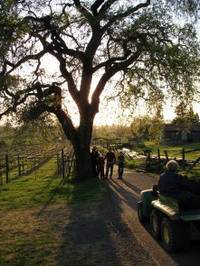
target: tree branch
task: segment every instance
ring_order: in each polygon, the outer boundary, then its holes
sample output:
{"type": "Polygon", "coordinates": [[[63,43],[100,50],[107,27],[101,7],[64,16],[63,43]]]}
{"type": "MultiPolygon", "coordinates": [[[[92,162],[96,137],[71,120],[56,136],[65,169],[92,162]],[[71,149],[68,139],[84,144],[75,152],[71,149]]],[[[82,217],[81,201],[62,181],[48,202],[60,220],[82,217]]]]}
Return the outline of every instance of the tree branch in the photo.
{"type": "Polygon", "coordinates": [[[73,2],[74,2],[76,7],[82,15],[88,19],[88,21],[92,22],[93,21],[93,17],[92,16],[83,6],[83,4],[82,6],[79,0],[73,0],[73,2]]]}
{"type": "MultiPolygon", "coordinates": [[[[116,15],[111,17],[109,20],[110,21],[106,24],[105,25],[102,30],[106,31],[112,24],[118,20],[122,20],[120,19],[127,17],[137,11],[141,9],[142,8],[149,6],[151,2],[151,0],[148,0],[144,3],[142,3],[137,5],[133,7],[128,8],[125,12],[120,13],[120,12],[116,15]]],[[[104,14],[106,11],[108,7],[107,8],[106,2],[99,12],[99,14],[104,14]]],[[[112,0],[110,1],[107,2],[113,2],[112,0]]]]}

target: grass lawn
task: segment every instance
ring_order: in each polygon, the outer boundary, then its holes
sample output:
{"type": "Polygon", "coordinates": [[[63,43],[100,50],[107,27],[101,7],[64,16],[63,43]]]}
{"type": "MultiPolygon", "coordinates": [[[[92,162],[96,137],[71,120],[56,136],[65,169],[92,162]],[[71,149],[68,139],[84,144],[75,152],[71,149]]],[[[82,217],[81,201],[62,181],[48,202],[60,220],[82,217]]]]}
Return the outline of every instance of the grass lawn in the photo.
{"type": "MultiPolygon", "coordinates": [[[[200,165],[198,162],[193,168],[193,162],[199,158],[200,158],[200,142],[192,143],[179,144],[169,145],[163,145],[157,146],[150,142],[146,142],[145,145],[147,149],[151,150],[151,155],[158,156],[158,148],[160,152],[160,156],[163,158],[166,158],[165,150],[166,151],[169,159],[178,159],[181,161],[183,157],[183,150],[184,148],[185,156],[185,160],[191,163],[187,164],[184,170],[181,164],[180,166],[179,173],[186,175],[191,178],[200,178],[200,165]]],[[[161,163],[161,164],[157,163],[150,168],[150,172],[153,172],[158,174],[158,175],[164,171],[165,171],[165,164],[161,163]]]]}
{"type": "Polygon", "coordinates": [[[63,241],[62,236],[66,231],[67,226],[72,223],[73,219],[81,218],[81,216],[87,215],[87,211],[91,213],[95,208],[95,204],[102,200],[105,189],[102,181],[98,179],[89,180],[83,183],[76,184],[67,182],[60,177],[55,177],[56,165],[54,158],[31,175],[18,178],[11,179],[9,183],[0,187],[0,217],[1,221],[0,228],[0,266],[33,266],[38,265],[49,266],[56,265],[56,266],[69,265],[58,259],[60,251],[72,248],[70,240],[73,236],[69,234],[68,240],[63,241]],[[79,212],[80,217],[76,216],[73,211],[73,205],[81,206],[84,202],[83,208],[81,207],[79,212]],[[87,210],[83,212],[84,206],[88,206],[87,210]]]}
{"type": "Polygon", "coordinates": [[[185,159],[196,160],[199,156],[200,158],[200,142],[190,143],[181,144],[167,145],[162,145],[158,146],[153,143],[149,142],[146,142],[145,145],[147,149],[150,149],[152,154],[158,154],[158,149],[160,150],[160,154],[161,156],[165,156],[165,151],[167,151],[169,157],[178,158],[182,158],[182,152],[184,148],[185,154],[185,159]],[[197,151],[194,151],[195,150],[197,151]]]}

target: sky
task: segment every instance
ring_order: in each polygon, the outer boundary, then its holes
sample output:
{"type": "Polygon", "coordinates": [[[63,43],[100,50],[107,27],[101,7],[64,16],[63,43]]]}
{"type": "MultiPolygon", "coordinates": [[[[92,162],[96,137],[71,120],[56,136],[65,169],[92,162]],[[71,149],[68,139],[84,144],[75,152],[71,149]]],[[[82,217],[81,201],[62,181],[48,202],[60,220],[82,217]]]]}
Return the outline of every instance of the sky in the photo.
{"type": "MultiPolygon", "coordinates": [[[[101,125],[105,125],[122,124],[130,120],[130,114],[127,110],[126,114],[123,114],[123,116],[120,116],[121,112],[119,108],[117,108],[117,102],[115,101],[111,102],[106,110],[100,107],[99,113],[96,116],[94,120],[94,125],[101,126],[101,125]],[[117,110],[115,111],[117,112],[112,112],[113,109],[117,110]]],[[[164,110],[163,114],[165,122],[170,123],[176,116],[175,111],[174,113],[175,107],[172,107],[170,103],[168,105],[164,106],[164,110]]],[[[144,106],[140,106],[137,110],[135,114],[135,116],[141,116],[146,115],[148,114],[144,106]]],[[[195,103],[194,102],[193,107],[194,112],[199,114],[199,118],[200,116],[200,103],[195,103]]]]}

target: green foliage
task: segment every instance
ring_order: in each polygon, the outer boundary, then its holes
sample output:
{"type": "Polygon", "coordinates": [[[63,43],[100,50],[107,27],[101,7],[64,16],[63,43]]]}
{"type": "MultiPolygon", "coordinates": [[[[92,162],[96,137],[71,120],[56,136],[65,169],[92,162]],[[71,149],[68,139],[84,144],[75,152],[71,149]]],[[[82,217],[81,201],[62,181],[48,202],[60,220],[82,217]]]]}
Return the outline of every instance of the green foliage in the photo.
{"type": "Polygon", "coordinates": [[[119,142],[128,142],[128,140],[132,137],[131,128],[128,126],[114,125],[110,126],[106,125],[107,126],[98,126],[94,127],[93,131],[92,140],[93,143],[97,142],[101,144],[102,146],[106,146],[109,145],[109,142],[114,140],[115,138],[116,143],[119,142]]]}
{"type": "Polygon", "coordinates": [[[125,167],[129,169],[131,169],[137,171],[138,167],[143,163],[144,159],[139,158],[135,158],[127,157],[126,155],[125,162],[125,167]]]}
{"type": "Polygon", "coordinates": [[[163,120],[162,115],[159,114],[161,113],[157,113],[152,117],[148,115],[144,116],[139,116],[134,118],[132,123],[131,126],[132,133],[134,137],[135,141],[136,141],[139,143],[143,143],[148,140],[153,141],[157,144],[159,145],[160,141],[162,140],[164,123],[163,120]]]}
{"type": "MultiPolygon", "coordinates": [[[[143,13],[130,27],[130,31],[133,36],[139,31],[143,40],[143,45],[145,46],[144,59],[140,65],[135,64],[129,71],[129,78],[126,79],[129,90],[128,95],[123,81],[122,87],[124,92],[122,95],[121,100],[125,107],[135,104],[136,105],[139,99],[143,99],[142,104],[147,105],[151,109],[159,110],[162,107],[165,100],[171,97],[176,99],[184,99],[188,102],[192,102],[194,94],[198,94],[193,83],[193,78],[199,76],[199,50],[196,40],[194,43],[193,41],[196,35],[192,25],[186,22],[184,26],[174,22],[171,16],[173,16],[173,12],[170,8],[171,15],[166,4],[165,8],[153,9],[153,12],[149,11],[143,13]],[[177,40],[172,43],[171,44],[172,36],[176,36],[177,40]],[[155,38],[151,37],[155,34],[155,38]],[[164,44],[163,40],[167,40],[164,44]]],[[[138,104],[141,104],[140,100],[138,104]]]]}
{"type": "Polygon", "coordinates": [[[176,108],[176,116],[172,121],[172,123],[177,124],[184,124],[189,127],[190,125],[194,124],[198,124],[199,122],[199,117],[198,113],[194,113],[194,111],[191,105],[188,105],[187,102],[183,101],[181,101],[181,102],[176,108]]]}
{"type": "Polygon", "coordinates": [[[154,174],[159,175],[165,171],[166,169],[165,165],[164,163],[156,162],[151,162],[151,163],[147,165],[146,171],[149,173],[153,173],[154,174]]]}
{"type": "Polygon", "coordinates": [[[61,145],[67,145],[68,143],[65,136],[63,136],[63,133],[58,124],[54,121],[46,117],[45,121],[41,119],[36,121],[32,121],[24,124],[18,127],[15,127],[8,123],[4,126],[1,127],[0,135],[1,151],[1,155],[4,156],[7,154],[16,157],[18,153],[23,155],[24,154],[36,154],[41,156],[48,153],[52,148],[57,150],[63,146],[61,145]]]}
{"type": "Polygon", "coordinates": [[[3,64],[7,58],[8,60],[7,54],[10,49],[12,45],[20,39],[24,38],[24,37],[28,31],[27,24],[22,21],[20,14],[21,13],[19,1],[10,0],[4,1],[0,0],[0,34],[1,38],[0,45],[0,62],[3,64]]]}

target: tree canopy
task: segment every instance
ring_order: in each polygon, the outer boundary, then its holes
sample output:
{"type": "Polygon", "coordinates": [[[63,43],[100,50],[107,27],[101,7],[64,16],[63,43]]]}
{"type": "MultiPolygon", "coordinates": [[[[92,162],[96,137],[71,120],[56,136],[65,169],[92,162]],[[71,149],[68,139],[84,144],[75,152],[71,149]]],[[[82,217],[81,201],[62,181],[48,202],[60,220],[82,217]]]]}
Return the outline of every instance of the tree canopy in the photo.
{"type": "Polygon", "coordinates": [[[176,111],[176,116],[172,121],[172,123],[179,125],[182,124],[186,126],[187,127],[193,124],[198,124],[199,122],[199,117],[198,113],[195,113],[192,106],[191,105],[187,105],[183,100],[176,108],[175,113],[176,111]]]}
{"type": "Polygon", "coordinates": [[[118,80],[116,86],[112,86],[112,97],[121,96],[121,102],[133,106],[136,100],[140,97],[160,109],[168,94],[191,102],[197,90],[197,84],[199,76],[199,46],[194,22],[198,19],[199,1],[192,0],[178,1],[173,0],[165,1],[152,0],[134,1],[105,0],[87,1],[72,0],[68,1],[60,0],[39,1],[14,0],[4,1],[0,0],[1,12],[0,10],[1,23],[0,58],[1,62],[0,77],[1,117],[13,111],[26,119],[34,119],[47,112],[53,114],[58,118],[67,137],[72,143],[75,151],[77,176],[81,180],[91,175],[89,150],[94,117],[99,112],[100,99],[110,81],[118,80]],[[76,127],[70,114],[72,102],[76,108],[80,118],[79,123],[76,127]]]}
{"type": "Polygon", "coordinates": [[[138,116],[133,119],[131,126],[132,135],[136,142],[140,143],[140,144],[147,140],[153,141],[154,142],[159,145],[163,137],[163,133],[164,123],[162,115],[158,112],[152,117],[151,117],[148,115],[142,116],[138,116]]]}

